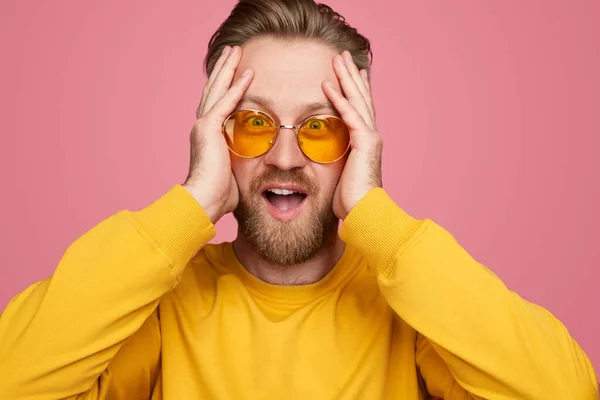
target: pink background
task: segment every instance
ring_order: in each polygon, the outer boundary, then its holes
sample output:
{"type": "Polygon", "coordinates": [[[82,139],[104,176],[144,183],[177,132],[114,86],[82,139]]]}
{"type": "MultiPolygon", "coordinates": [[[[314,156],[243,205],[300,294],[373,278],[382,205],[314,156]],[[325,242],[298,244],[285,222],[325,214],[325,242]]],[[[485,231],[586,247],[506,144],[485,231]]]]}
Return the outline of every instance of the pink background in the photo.
{"type": "MultiPolygon", "coordinates": [[[[562,1],[360,1],[336,0],[329,3],[372,40],[374,53],[373,84],[379,127],[385,139],[384,186],[404,209],[420,218],[430,217],[451,231],[468,251],[498,274],[512,290],[545,307],[563,321],[600,369],[599,267],[600,187],[598,150],[600,146],[600,2],[594,0],[562,1]]],[[[0,310],[18,291],[52,273],[67,246],[94,225],[120,209],[140,209],[186,178],[189,156],[188,137],[203,84],[202,62],[209,37],[228,13],[235,1],[170,1],[116,1],[101,2],[5,0],[0,3],[0,120],[1,238],[3,259],[0,269],[0,310]]],[[[219,223],[217,241],[233,239],[235,221],[229,216],[219,223]]]]}

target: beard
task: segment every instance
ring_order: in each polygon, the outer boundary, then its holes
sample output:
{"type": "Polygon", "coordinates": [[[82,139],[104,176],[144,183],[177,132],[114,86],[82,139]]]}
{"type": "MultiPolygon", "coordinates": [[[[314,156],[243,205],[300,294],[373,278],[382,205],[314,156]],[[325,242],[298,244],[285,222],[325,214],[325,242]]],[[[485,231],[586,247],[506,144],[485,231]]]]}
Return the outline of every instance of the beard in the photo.
{"type": "MultiPolygon", "coordinates": [[[[319,189],[302,171],[296,170],[285,171],[272,167],[261,174],[252,179],[248,196],[240,194],[239,204],[233,213],[238,223],[238,231],[242,234],[249,245],[261,258],[270,263],[283,266],[295,265],[309,260],[315,256],[317,252],[327,246],[328,241],[337,230],[339,220],[335,215],[332,208],[333,194],[327,199],[319,199],[319,189]],[[289,222],[281,222],[274,219],[270,216],[261,202],[265,201],[260,190],[268,182],[295,184],[307,191],[307,197],[304,202],[311,201],[314,207],[308,215],[301,215],[289,222]]],[[[303,204],[304,208],[311,204],[303,204]]],[[[307,212],[303,210],[301,214],[307,212]]]]}

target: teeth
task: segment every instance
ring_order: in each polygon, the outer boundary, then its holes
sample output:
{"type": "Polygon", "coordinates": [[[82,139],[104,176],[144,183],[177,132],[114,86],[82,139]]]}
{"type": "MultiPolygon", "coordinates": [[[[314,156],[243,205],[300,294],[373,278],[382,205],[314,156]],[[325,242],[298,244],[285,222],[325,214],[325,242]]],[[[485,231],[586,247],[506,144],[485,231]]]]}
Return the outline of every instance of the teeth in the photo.
{"type": "Polygon", "coordinates": [[[285,189],[273,188],[272,189],[268,189],[268,191],[278,195],[289,195],[293,194],[298,193],[297,191],[289,190],[285,189]]]}

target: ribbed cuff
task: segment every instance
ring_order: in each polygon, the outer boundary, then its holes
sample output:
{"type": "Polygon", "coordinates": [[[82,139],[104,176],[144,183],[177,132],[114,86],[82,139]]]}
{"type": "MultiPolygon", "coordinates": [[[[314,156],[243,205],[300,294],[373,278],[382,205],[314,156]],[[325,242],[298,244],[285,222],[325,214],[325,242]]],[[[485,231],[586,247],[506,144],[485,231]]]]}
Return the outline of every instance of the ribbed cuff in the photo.
{"type": "Polygon", "coordinates": [[[155,248],[160,249],[171,261],[175,273],[179,273],[200,249],[205,244],[217,234],[209,217],[193,196],[184,188],[180,185],[175,185],[167,193],[150,205],[139,211],[125,213],[135,224],[147,233],[155,248]]]}
{"type": "Polygon", "coordinates": [[[402,245],[421,225],[424,221],[413,218],[399,207],[382,188],[374,188],[367,193],[351,211],[343,222],[340,232],[341,239],[356,249],[366,260],[368,264],[377,269],[378,274],[386,276],[394,258],[402,245]]]}

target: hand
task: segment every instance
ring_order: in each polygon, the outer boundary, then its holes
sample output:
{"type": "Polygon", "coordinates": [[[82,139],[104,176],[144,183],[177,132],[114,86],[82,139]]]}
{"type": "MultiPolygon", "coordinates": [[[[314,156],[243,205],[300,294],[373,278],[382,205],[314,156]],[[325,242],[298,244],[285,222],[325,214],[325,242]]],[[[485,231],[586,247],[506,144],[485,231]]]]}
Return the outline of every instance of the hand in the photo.
{"type": "Polygon", "coordinates": [[[214,68],[203,91],[202,99],[197,110],[197,118],[190,135],[191,149],[189,173],[183,186],[192,194],[209,216],[214,225],[223,215],[234,210],[238,203],[239,197],[238,187],[231,168],[229,151],[222,133],[221,127],[225,119],[235,108],[251,82],[253,74],[252,70],[248,70],[232,84],[233,77],[241,59],[242,48],[238,46],[231,48],[227,46],[216,63],[214,68]]]}
{"type": "Polygon", "coordinates": [[[348,51],[344,51],[341,55],[336,55],[333,60],[333,67],[344,94],[340,93],[328,80],[323,82],[323,90],[340,114],[343,120],[349,128],[351,149],[334,195],[333,204],[333,211],[338,218],[344,220],[351,210],[371,189],[382,186],[381,160],[382,156],[383,142],[376,128],[375,121],[375,115],[369,80],[365,70],[359,71],[348,51]]]}

